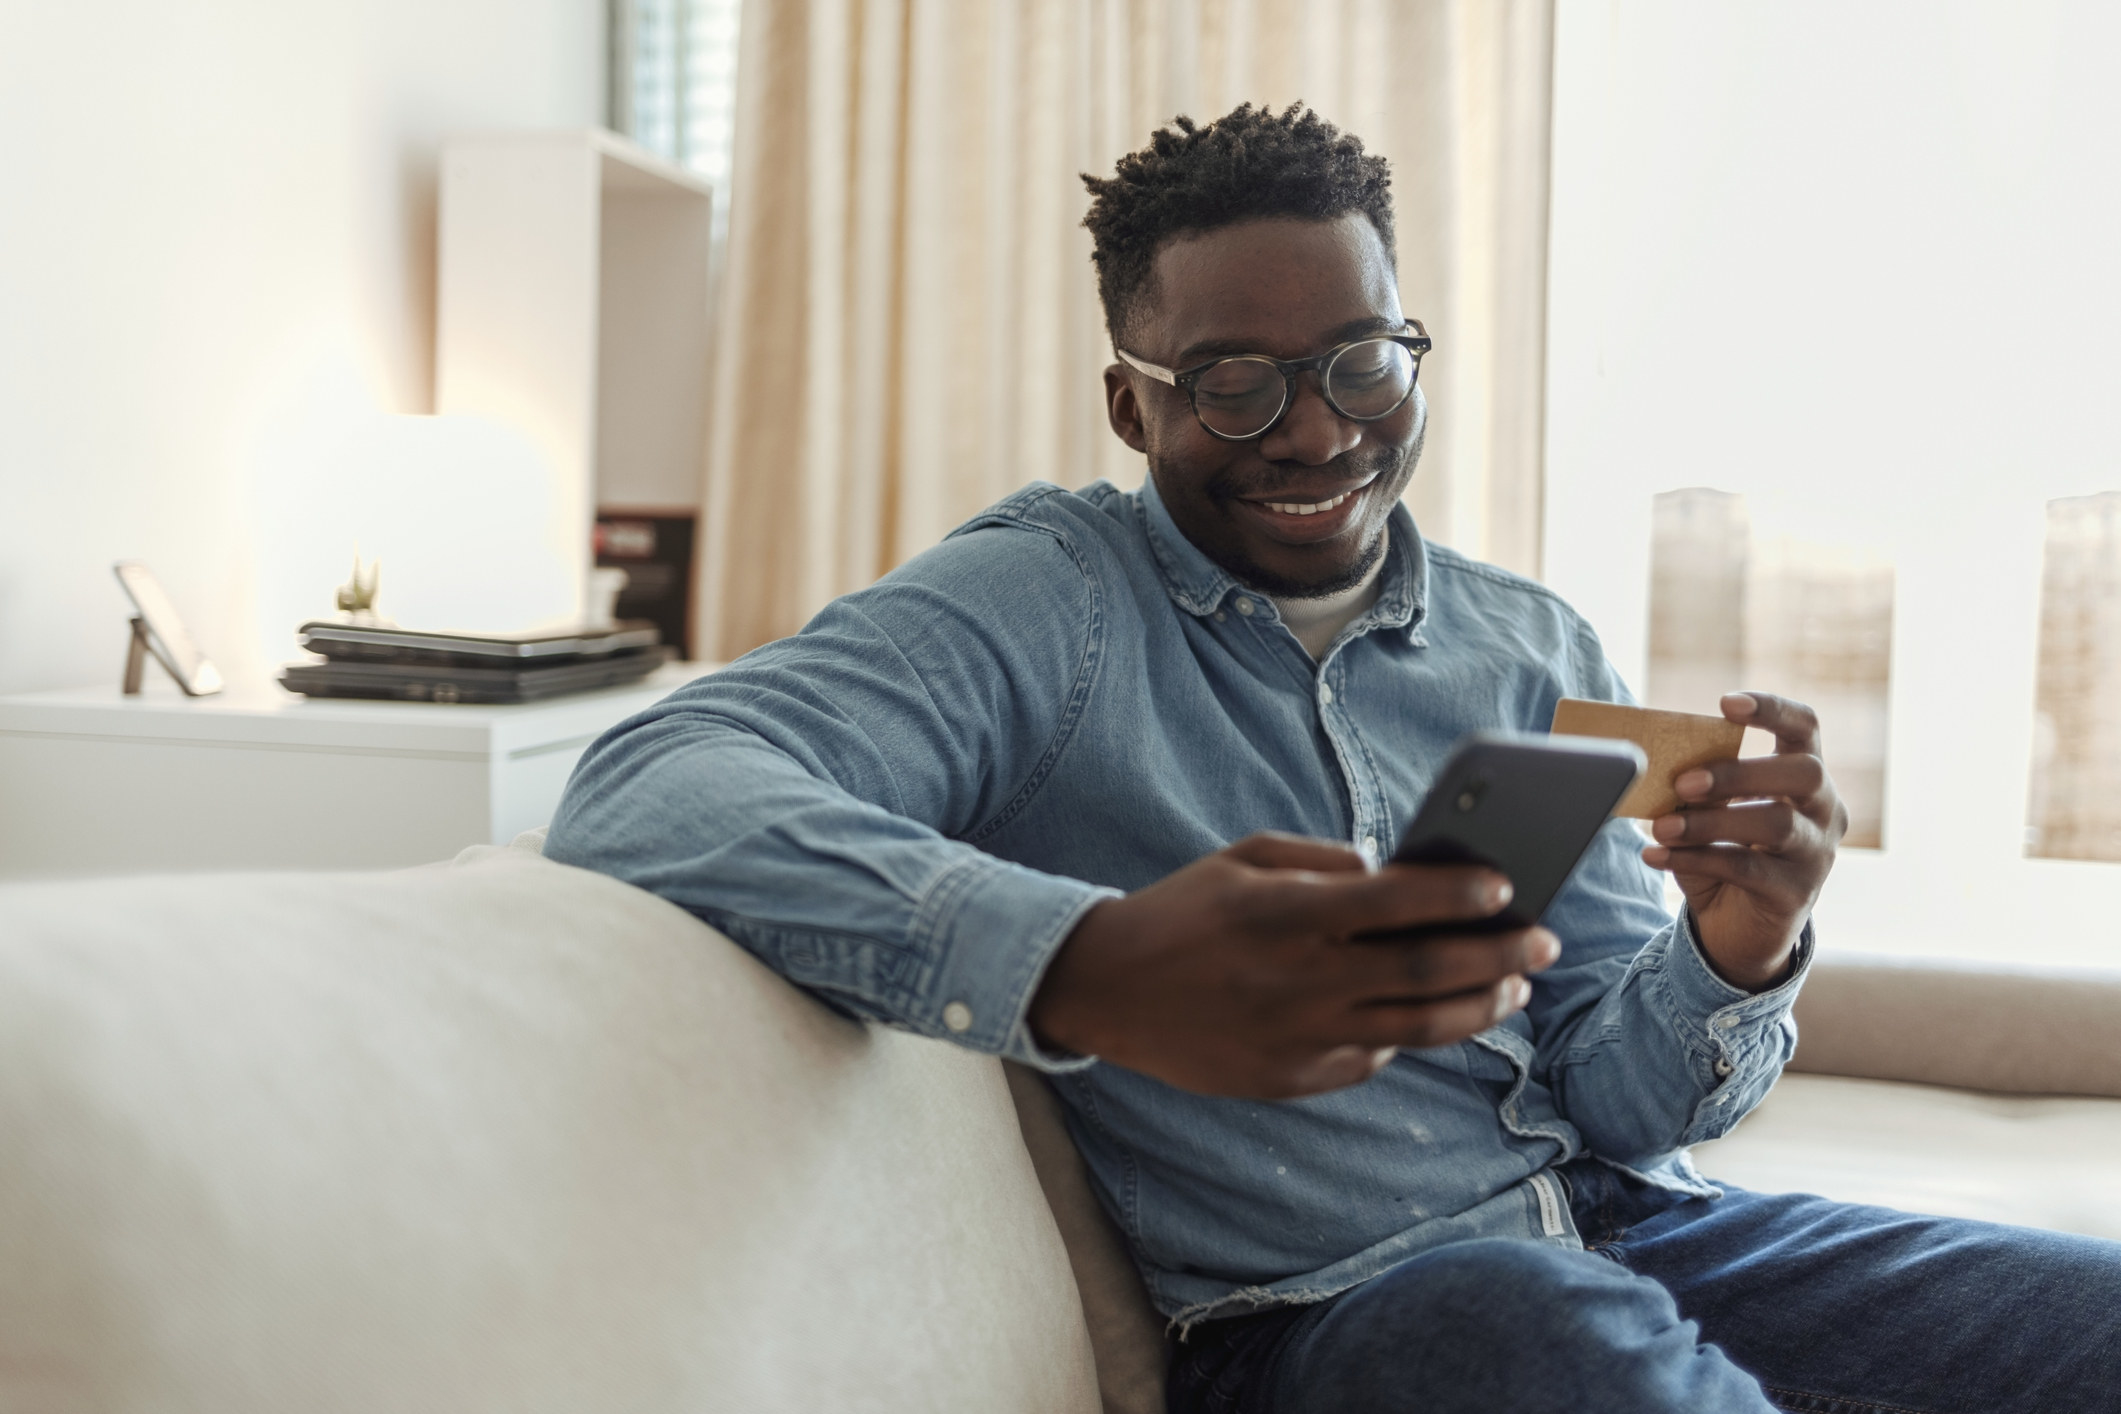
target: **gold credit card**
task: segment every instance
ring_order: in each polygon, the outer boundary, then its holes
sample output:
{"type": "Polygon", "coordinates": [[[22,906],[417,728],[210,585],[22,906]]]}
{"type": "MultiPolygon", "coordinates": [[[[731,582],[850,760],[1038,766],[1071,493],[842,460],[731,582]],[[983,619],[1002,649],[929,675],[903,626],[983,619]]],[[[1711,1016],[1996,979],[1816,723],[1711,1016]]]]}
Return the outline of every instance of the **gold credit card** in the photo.
{"type": "Polygon", "coordinates": [[[1558,701],[1551,728],[1554,734],[1629,740],[1643,749],[1649,764],[1612,813],[1618,816],[1653,819],[1679,808],[1672,782],[1687,770],[1738,756],[1745,725],[1717,717],[1567,698],[1558,701]]]}

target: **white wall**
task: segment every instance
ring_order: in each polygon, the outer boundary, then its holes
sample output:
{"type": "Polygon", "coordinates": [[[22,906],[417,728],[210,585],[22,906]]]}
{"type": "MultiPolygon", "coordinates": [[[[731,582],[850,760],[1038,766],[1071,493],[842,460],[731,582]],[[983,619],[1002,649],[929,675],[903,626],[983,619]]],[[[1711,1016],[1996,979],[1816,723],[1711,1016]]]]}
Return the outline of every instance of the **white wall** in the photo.
{"type": "Polygon", "coordinates": [[[439,136],[469,129],[586,126],[601,119],[603,6],[595,0],[122,0],[92,5],[0,0],[0,692],[111,680],[122,660],[125,609],[108,567],[115,558],[145,559],[160,576],[206,652],[238,675],[261,673],[271,652],[255,621],[259,476],[274,474],[257,449],[293,407],[335,398],[355,409],[409,414],[431,411],[435,160],[439,136]]]}
{"type": "Polygon", "coordinates": [[[2121,443],[2112,413],[2121,379],[2121,83],[2121,8],[2096,0],[1788,0],[1772,5],[1676,0],[1561,0],[1557,45],[1550,326],[1547,579],[1591,615],[1624,672],[1640,684],[1645,650],[1649,496],[1700,484],[1747,494],[1761,529],[1881,549],[1898,565],[1885,851],[1845,854],[1819,912],[1831,941],[1845,946],[2113,965],[2121,956],[2121,866],[2023,859],[2043,509],[2048,498],[2121,487],[2121,443]]]}

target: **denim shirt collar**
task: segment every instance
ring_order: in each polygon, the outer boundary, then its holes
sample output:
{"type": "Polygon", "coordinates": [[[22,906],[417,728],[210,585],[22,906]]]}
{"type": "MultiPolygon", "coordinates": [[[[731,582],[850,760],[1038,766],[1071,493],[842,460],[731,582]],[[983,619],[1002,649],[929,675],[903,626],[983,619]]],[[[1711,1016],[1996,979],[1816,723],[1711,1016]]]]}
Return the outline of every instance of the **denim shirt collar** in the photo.
{"type": "MultiPolygon", "coordinates": [[[[1205,616],[1220,609],[1230,594],[1250,588],[1205,555],[1177,526],[1160,497],[1153,474],[1145,476],[1140,493],[1149,543],[1171,599],[1190,615],[1205,616]]],[[[1424,542],[1405,504],[1395,505],[1388,520],[1388,538],[1378,600],[1348,630],[1352,633],[1391,629],[1403,631],[1414,646],[1427,646],[1420,628],[1426,616],[1428,565],[1424,542]]],[[[1270,598],[1259,607],[1272,609],[1270,598]]]]}

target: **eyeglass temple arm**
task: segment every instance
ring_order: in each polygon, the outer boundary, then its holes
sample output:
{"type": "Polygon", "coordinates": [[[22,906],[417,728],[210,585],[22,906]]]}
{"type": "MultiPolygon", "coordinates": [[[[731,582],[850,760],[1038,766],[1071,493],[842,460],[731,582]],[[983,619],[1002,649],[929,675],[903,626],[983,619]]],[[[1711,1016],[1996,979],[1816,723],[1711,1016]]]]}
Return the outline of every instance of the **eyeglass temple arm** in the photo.
{"type": "Polygon", "coordinates": [[[1149,363],[1115,346],[1115,351],[1119,358],[1131,366],[1149,376],[1172,386],[1177,386],[1177,376],[1174,370],[1149,363]]]}

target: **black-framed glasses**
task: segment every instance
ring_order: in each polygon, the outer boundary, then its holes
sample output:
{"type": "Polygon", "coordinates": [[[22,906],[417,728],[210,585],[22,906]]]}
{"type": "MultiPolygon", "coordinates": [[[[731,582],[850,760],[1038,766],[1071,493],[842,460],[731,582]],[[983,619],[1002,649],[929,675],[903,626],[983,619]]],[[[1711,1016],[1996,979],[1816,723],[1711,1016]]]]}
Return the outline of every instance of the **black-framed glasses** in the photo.
{"type": "Polygon", "coordinates": [[[1165,369],[1117,348],[1118,357],[1139,371],[1185,392],[1202,427],[1223,440],[1242,441],[1263,436],[1277,425],[1294,401],[1296,376],[1316,370],[1325,401],[1338,415],[1358,422],[1377,421],[1397,411],[1413,394],[1421,359],[1433,345],[1419,321],[1408,320],[1409,334],[1377,335],[1351,341],[1308,359],[1285,361],[1261,355],[1225,356],[1182,370],[1165,369]]]}

